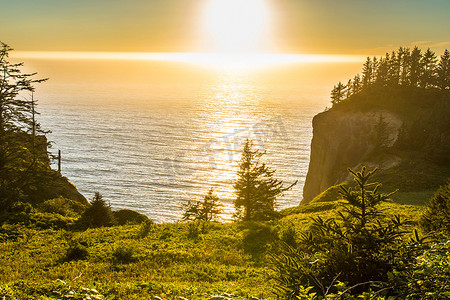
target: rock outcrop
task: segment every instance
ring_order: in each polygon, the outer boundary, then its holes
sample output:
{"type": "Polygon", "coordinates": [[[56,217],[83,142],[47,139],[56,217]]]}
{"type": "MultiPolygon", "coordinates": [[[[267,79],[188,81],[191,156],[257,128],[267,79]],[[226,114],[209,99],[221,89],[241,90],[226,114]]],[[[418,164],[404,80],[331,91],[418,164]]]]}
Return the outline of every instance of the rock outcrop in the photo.
{"type": "Polygon", "coordinates": [[[412,173],[416,159],[427,162],[423,172],[425,177],[428,171],[438,173],[433,167],[429,168],[428,161],[431,166],[444,167],[443,178],[448,174],[450,163],[450,101],[449,93],[439,93],[432,91],[426,91],[421,94],[414,91],[407,91],[399,90],[383,99],[379,94],[361,96],[317,115],[313,118],[313,135],[309,168],[306,179],[301,204],[307,203],[331,186],[336,185],[350,179],[347,168],[358,169],[363,165],[372,168],[378,168],[381,172],[401,165],[410,164],[408,172],[412,173]]]}
{"type": "Polygon", "coordinates": [[[302,203],[307,203],[327,188],[348,179],[347,167],[356,168],[363,162],[368,166],[384,169],[392,167],[398,164],[402,158],[395,155],[384,155],[383,158],[371,161],[365,158],[376,148],[381,146],[390,147],[396,142],[403,122],[398,115],[384,110],[376,110],[367,112],[330,110],[316,115],[313,120],[313,137],[311,145],[311,156],[308,173],[306,179],[302,203]],[[382,141],[383,137],[387,139],[382,141]]]}

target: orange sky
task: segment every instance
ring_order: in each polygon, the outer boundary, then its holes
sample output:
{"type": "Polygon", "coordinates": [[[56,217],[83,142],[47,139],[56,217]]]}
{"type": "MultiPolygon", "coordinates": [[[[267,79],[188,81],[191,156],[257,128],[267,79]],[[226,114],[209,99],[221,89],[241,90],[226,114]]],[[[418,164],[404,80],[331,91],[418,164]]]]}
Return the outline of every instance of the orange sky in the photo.
{"type": "Polygon", "coordinates": [[[161,52],[251,51],[266,52],[320,54],[382,54],[400,46],[418,45],[422,48],[430,47],[439,53],[450,46],[450,24],[448,17],[450,10],[450,1],[446,0],[389,0],[368,1],[354,0],[322,0],[318,1],[296,0],[185,0],[77,0],[16,0],[2,1],[0,12],[0,40],[21,51],[72,51],[161,52]]]}

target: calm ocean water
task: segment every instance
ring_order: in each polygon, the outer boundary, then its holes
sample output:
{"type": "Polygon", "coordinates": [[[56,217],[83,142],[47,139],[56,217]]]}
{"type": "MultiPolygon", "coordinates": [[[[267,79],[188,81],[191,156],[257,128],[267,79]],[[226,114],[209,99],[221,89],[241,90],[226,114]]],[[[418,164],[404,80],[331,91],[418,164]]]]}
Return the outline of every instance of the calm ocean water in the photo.
{"type": "Polygon", "coordinates": [[[39,100],[40,122],[44,128],[52,130],[48,138],[54,142],[51,152],[62,151],[62,174],[70,179],[84,196],[90,199],[97,190],[109,201],[114,209],[127,208],[141,212],[158,222],[172,222],[180,219],[184,202],[201,198],[210,187],[214,188],[224,204],[223,220],[230,219],[233,209],[233,186],[243,140],[249,136],[258,148],[266,151],[265,159],[276,171],[277,176],[288,184],[298,180],[298,184],[279,201],[279,209],[297,205],[302,197],[302,190],[308,166],[313,116],[329,105],[328,95],[331,88],[338,80],[344,80],[359,69],[359,63],[306,63],[248,71],[215,70],[182,63],[139,61],[47,60],[25,60],[27,68],[51,79],[39,86],[35,95],[39,100]]]}

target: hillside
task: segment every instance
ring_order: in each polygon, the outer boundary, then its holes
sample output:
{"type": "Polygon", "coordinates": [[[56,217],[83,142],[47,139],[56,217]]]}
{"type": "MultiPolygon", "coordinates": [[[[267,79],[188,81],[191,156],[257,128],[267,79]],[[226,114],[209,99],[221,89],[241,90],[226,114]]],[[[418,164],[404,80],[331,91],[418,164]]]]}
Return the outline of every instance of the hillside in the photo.
{"type": "Polygon", "coordinates": [[[450,177],[450,100],[449,90],[426,89],[400,86],[395,88],[373,87],[342,102],[335,105],[329,110],[315,116],[313,123],[313,137],[311,147],[311,159],[304,189],[302,204],[307,203],[330,187],[349,180],[347,168],[358,169],[363,165],[373,168],[379,168],[378,179],[385,187],[400,190],[395,197],[400,203],[405,196],[418,195],[425,202],[432,193],[450,177]]]}

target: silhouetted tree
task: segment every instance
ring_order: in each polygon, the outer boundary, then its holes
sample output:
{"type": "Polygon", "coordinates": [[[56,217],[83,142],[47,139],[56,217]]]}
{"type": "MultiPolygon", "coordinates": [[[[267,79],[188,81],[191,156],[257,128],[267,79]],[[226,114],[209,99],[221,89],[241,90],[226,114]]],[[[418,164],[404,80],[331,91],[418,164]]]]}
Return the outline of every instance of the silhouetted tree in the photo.
{"type": "Polygon", "coordinates": [[[441,57],[441,58],[437,67],[437,86],[441,89],[450,89],[450,53],[448,49],[446,49],[444,53],[441,57]]]}
{"type": "Polygon", "coordinates": [[[345,99],[346,95],[346,86],[340,82],[335,86],[331,92],[331,97],[333,105],[334,104],[336,104],[340,102],[345,99]]]}
{"type": "Polygon", "coordinates": [[[193,202],[189,201],[185,206],[185,211],[183,215],[183,220],[188,221],[192,220],[197,221],[205,221],[209,222],[217,218],[217,217],[221,212],[219,198],[214,192],[212,187],[204,197],[202,201],[197,201],[193,202]]]}
{"type": "Polygon", "coordinates": [[[335,86],[331,92],[331,102],[335,104],[341,101],[365,90],[370,86],[379,87],[387,87],[406,86],[426,88],[431,88],[450,89],[450,52],[446,49],[438,63],[435,53],[429,49],[423,54],[421,50],[416,46],[412,51],[408,48],[400,47],[397,51],[393,51],[391,54],[387,53],[384,58],[368,57],[363,65],[362,76],[358,74],[345,85],[340,82],[335,86]]]}
{"type": "Polygon", "coordinates": [[[388,79],[388,66],[389,54],[386,54],[386,59],[380,58],[378,65],[377,71],[376,72],[376,76],[375,83],[380,86],[384,86],[387,85],[388,79]]]}
{"type": "Polygon", "coordinates": [[[400,64],[399,60],[395,51],[392,51],[388,64],[388,84],[391,86],[395,86],[399,84],[400,76],[400,64]]]}
{"type": "Polygon", "coordinates": [[[353,95],[358,94],[362,89],[362,85],[361,78],[359,74],[357,74],[353,79],[352,86],[351,90],[353,95]]]}
{"type": "Polygon", "coordinates": [[[242,220],[266,220],[275,218],[276,199],[284,194],[284,192],[290,190],[298,181],[287,187],[284,186],[282,181],[274,178],[275,171],[270,169],[266,164],[260,161],[261,157],[266,153],[253,148],[253,143],[248,139],[244,146],[237,175],[238,177],[234,187],[237,196],[234,203],[237,212],[236,217],[242,220]]]}
{"type": "Polygon", "coordinates": [[[372,61],[370,57],[367,57],[366,61],[363,66],[362,74],[362,78],[363,88],[365,88],[369,86],[372,82],[374,73],[372,61]]]}
{"type": "MultiPolygon", "coordinates": [[[[34,119],[35,111],[35,101],[26,100],[25,97],[34,91],[33,84],[45,81],[45,79],[34,79],[32,78],[36,73],[29,74],[21,72],[22,63],[11,63],[8,61],[9,53],[13,49],[4,43],[0,43],[0,161],[0,207],[9,208],[14,201],[21,200],[27,192],[23,189],[34,189],[29,180],[38,178],[35,176],[31,177],[32,172],[36,173],[36,167],[41,169],[40,175],[44,175],[49,167],[35,151],[36,144],[35,135],[36,131],[41,132],[39,125],[34,119]],[[33,134],[26,134],[30,132],[33,134]]],[[[48,145],[43,144],[43,139],[40,139],[39,144],[40,149],[48,145]]]]}
{"type": "Polygon", "coordinates": [[[345,98],[350,98],[348,97],[352,96],[353,93],[352,88],[352,81],[353,80],[349,79],[346,86],[346,94],[345,98]]]}
{"type": "Polygon", "coordinates": [[[412,50],[411,55],[410,63],[411,65],[410,69],[409,84],[412,86],[417,86],[419,82],[421,76],[422,70],[422,54],[420,49],[417,46],[412,50]]]}
{"type": "Polygon", "coordinates": [[[410,74],[411,64],[410,65],[411,59],[411,52],[409,48],[404,48],[400,47],[398,51],[399,55],[398,56],[400,64],[400,84],[405,85],[409,85],[410,74]]]}
{"type": "Polygon", "coordinates": [[[423,70],[421,78],[421,87],[427,88],[433,86],[436,82],[437,72],[436,74],[437,64],[437,58],[435,53],[434,53],[429,47],[426,52],[424,54],[422,60],[423,70]]]}

